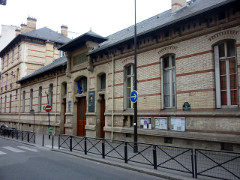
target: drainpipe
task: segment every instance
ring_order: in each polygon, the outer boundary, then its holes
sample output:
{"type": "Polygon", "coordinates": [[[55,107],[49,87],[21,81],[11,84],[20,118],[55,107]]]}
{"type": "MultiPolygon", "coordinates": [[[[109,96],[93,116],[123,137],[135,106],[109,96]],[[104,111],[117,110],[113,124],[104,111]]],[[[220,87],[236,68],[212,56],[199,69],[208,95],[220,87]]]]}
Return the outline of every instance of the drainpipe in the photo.
{"type": "Polygon", "coordinates": [[[114,66],[115,68],[114,59],[114,55],[112,55],[112,121],[111,136],[111,140],[113,140],[113,130],[114,124],[113,126],[114,120],[114,81],[115,83],[114,78],[114,66]]]}

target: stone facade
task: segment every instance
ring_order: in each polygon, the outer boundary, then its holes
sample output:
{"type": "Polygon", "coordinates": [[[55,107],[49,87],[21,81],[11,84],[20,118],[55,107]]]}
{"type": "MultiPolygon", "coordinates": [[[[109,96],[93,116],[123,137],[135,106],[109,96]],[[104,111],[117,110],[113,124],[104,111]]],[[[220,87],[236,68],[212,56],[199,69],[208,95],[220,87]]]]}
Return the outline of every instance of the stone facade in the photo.
{"type": "MultiPolygon", "coordinates": [[[[139,98],[138,99],[138,142],[179,145],[183,146],[240,151],[240,113],[239,109],[240,99],[240,93],[239,89],[240,79],[240,9],[229,6],[213,11],[209,11],[206,18],[196,16],[151,33],[138,36],[137,73],[139,98]],[[236,103],[231,105],[218,107],[217,89],[216,85],[218,78],[216,68],[216,47],[223,42],[234,42],[234,58],[236,62],[236,95],[232,95],[231,101],[236,103]],[[164,73],[170,69],[173,74],[169,76],[172,84],[170,108],[167,103],[167,94],[165,77],[164,73]],[[159,123],[154,118],[162,118],[166,123],[163,129],[158,129],[159,123]],[[189,111],[183,111],[183,106],[186,102],[191,105],[189,111]],[[167,61],[173,68],[166,67],[167,61]],[[174,122],[184,122],[177,126],[174,122]],[[224,12],[224,16],[218,12],[224,12]],[[142,118],[149,120],[144,122],[142,118]]],[[[110,139],[119,139],[133,141],[133,109],[128,97],[128,92],[132,83],[127,78],[132,79],[131,68],[134,63],[134,50],[133,41],[128,41],[115,44],[104,49],[101,44],[105,39],[90,32],[82,35],[60,48],[67,54],[67,64],[64,68],[39,76],[30,78],[22,83],[18,102],[22,105],[22,92],[26,92],[25,113],[19,112],[13,119],[23,125],[25,129],[29,129],[29,125],[34,123],[38,132],[46,132],[48,124],[47,113],[41,112],[35,114],[35,123],[29,114],[30,92],[33,88],[33,106],[35,110],[39,106],[38,99],[39,86],[44,93],[53,83],[53,110],[50,114],[51,126],[55,126],[55,133],[78,135],[85,132],[85,136],[96,137],[104,137],[110,139]],[[85,120],[85,125],[78,124],[85,120]],[[83,118],[81,113],[84,108],[83,118]],[[79,129],[83,127],[83,131],[79,129]]],[[[47,96],[42,94],[42,106],[47,105],[47,96]]],[[[9,114],[1,114],[1,120],[5,118],[9,114]]]]}

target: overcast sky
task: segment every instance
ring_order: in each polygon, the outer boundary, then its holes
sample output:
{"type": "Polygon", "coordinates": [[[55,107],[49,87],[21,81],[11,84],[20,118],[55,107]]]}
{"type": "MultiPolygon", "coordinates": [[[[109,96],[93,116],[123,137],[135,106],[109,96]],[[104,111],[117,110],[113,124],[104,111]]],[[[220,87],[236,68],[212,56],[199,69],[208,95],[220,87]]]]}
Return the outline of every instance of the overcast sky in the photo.
{"type": "MultiPolygon", "coordinates": [[[[96,33],[103,36],[106,36],[128,27],[134,24],[134,0],[7,0],[7,5],[5,6],[0,5],[0,25],[11,25],[20,26],[20,24],[25,23],[28,16],[33,17],[37,19],[37,28],[48,27],[56,31],[60,32],[60,28],[63,24],[68,26],[68,30],[82,34],[90,30],[90,28],[96,33]]],[[[137,0],[137,22],[144,20],[171,8],[171,0],[137,0]]]]}

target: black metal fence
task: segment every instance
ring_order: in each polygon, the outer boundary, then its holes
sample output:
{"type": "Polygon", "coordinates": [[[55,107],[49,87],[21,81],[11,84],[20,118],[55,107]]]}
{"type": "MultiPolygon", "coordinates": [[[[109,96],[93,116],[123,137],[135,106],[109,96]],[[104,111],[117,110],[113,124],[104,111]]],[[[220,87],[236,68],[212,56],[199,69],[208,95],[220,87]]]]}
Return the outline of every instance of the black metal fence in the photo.
{"type": "Polygon", "coordinates": [[[130,142],[123,141],[117,140],[112,140],[97,138],[84,137],[63,135],[59,135],[59,148],[65,148],[71,151],[75,150],[81,152],[82,152],[86,155],[91,154],[102,156],[102,158],[112,158],[124,161],[126,163],[137,163],[143,165],[151,166],[155,169],[162,168],[178,171],[186,173],[190,173],[194,178],[194,170],[193,165],[194,167],[193,156],[193,150],[189,148],[183,148],[171,146],[156,145],[152,144],[142,143],[138,143],[138,152],[134,154],[134,143],[130,142]]]}
{"type": "Polygon", "coordinates": [[[0,130],[0,135],[3,136],[8,137],[13,139],[14,138],[19,140],[24,141],[31,143],[35,143],[35,133],[33,132],[27,131],[23,131],[15,130],[3,129],[5,130],[0,130]]]}
{"type": "Polygon", "coordinates": [[[226,180],[226,179],[230,180],[235,179],[240,179],[240,153],[229,152],[225,151],[217,151],[202,149],[195,149],[195,170],[196,168],[195,174],[196,178],[198,175],[222,179],[226,180]]]}

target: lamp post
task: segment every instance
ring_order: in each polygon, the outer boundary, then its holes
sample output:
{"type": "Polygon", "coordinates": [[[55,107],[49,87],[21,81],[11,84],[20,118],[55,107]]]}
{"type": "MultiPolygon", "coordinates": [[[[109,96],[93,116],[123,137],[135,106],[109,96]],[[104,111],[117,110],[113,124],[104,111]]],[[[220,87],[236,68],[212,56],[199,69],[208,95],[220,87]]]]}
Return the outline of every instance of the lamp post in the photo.
{"type": "MultiPolygon", "coordinates": [[[[136,17],[136,0],[135,1],[135,18],[134,35],[134,90],[137,91],[137,34],[136,17]]],[[[138,102],[134,103],[134,153],[137,153],[138,152],[137,139],[137,103],[138,102]]]]}
{"type": "MultiPolygon", "coordinates": [[[[48,121],[49,119],[48,128],[49,138],[50,140],[50,134],[49,130],[50,126],[50,113],[48,111],[48,121]]],[[[49,91],[47,90],[46,89],[45,93],[47,97],[47,102],[49,106],[49,91]]]]}

